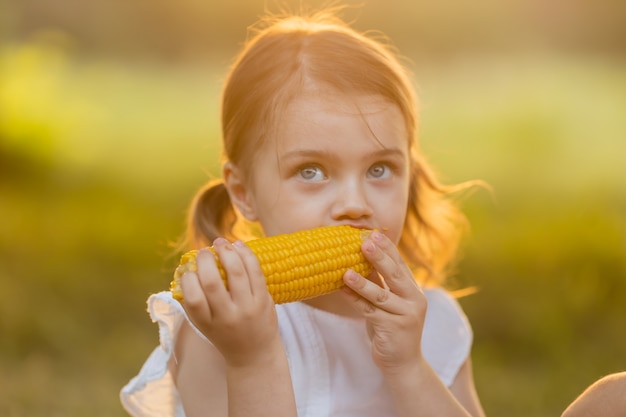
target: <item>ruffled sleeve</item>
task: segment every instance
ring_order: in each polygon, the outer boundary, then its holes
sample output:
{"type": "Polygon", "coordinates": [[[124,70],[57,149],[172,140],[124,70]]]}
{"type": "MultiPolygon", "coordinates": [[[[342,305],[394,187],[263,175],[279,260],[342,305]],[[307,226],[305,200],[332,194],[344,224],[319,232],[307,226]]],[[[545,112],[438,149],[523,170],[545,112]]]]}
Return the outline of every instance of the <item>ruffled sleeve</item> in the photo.
{"type": "Polygon", "coordinates": [[[439,288],[425,289],[425,294],[428,300],[428,305],[422,338],[422,351],[425,358],[447,387],[451,386],[460,368],[469,357],[473,338],[472,330],[468,320],[457,300],[444,290],[439,288]]]}
{"type": "Polygon", "coordinates": [[[183,321],[187,320],[186,315],[180,303],[172,298],[169,290],[149,296],[148,302],[148,311],[153,322],[158,323],[160,343],[151,354],[136,377],[132,378],[127,385],[123,387],[120,393],[120,398],[123,406],[130,415],[136,417],[184,417],[184,412],[173,380],[168,368],[168,363],[172,355],[178,332],[183,321]]]}

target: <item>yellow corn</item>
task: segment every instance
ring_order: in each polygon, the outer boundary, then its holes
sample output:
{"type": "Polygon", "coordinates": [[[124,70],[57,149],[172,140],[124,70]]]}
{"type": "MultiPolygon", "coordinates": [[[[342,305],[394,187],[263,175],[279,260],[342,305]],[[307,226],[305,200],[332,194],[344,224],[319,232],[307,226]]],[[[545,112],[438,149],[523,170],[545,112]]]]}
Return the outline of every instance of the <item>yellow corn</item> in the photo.
{"type": "MultiPolygon", "coordinates": [[[[247,242],[248,246],[257,257],[266,280],[268,289],[275,303],[279,304],[302,300],[329,293],[343,287],[342,277],[349,268],[363,275],[369,274],[372,268],[361,253],[360,247],[365,238],[369,235],[369,231],[348,226],[327,226],[313,229],[252,240],[247,242]]],[[[183,254],[179,265],[176,269],[170,287],[173,297],[182,302],[183,298],[179,280],[186,271],[197,271],[196,260],[197,249],[183,254]]],[[[217,257],[217,265],[224,283],[228,287],[226,275],[217,257]]],[[[208,248],[215,253],[213,248],[208,248]]]]}

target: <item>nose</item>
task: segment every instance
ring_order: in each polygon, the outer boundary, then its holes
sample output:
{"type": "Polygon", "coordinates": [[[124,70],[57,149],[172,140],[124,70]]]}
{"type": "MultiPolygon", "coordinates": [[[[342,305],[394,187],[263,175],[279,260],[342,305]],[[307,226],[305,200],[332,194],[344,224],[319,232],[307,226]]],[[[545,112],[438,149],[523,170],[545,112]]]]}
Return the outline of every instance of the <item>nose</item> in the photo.
{"type": "Polygon", "coordinates": [[[332,208],[332,216],[334,220],[351,219],[360,219],[370,217],[373,213],[372,208],[368,201],[367,193],[363,184],[360,184],[356,181],[348,181],[338,187],[332,208]]]}

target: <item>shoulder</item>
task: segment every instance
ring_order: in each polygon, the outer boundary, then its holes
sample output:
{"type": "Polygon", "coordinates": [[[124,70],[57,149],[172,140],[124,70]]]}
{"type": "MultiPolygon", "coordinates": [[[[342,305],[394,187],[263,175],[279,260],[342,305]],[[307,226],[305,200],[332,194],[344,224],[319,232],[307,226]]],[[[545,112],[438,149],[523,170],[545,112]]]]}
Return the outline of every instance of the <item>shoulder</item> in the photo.
{"type": "Polygon", "coordinates": [[[199,396],[213,408],[225,406],[225,380],[223,368],[223,360],[215,348],[190,322],[181,304],[167,291],[151,295],[148,299],[147,309],[152,321],[158,325],[159,335],[159,343],[142,367],[140,371],[120,392],[120,399],[126,411],[133,416],[156,415],[165,417],[184,416],[182,401],[190,416],[196,409],[207,405],[190,401],[188,397],[197,394],[197,390],[210,388],[211,396],[199,396]]]}
{"type": "Polygon", "coordinates": [[[428,288],[424,290],[428,303],[428,307],[425,320],[422,339],[422,349],[424,356],[446,385],[450,386],[459,370],[470,354],[473,336],[470,324],[458,301],[443,288],[428,288]]]}
{"type": "Polygon", "coordinates": [[[562,415],[562,417],[573,417],[593,415],[612,416],[621,416],[626,408],[626,397],[624,394],[626,391],[626,372],[619,372],[602,377],[593,383],[577,398],[567,408],[562,415]]]}
{"type": "Polygon", "coordinates": [[[184,416],[172,375],[168,366],[170,359],[173,355],[175,343],[182,325],[185,320],[184,311],[178,302],[170,297],[169,291],[150,295],[147,304],[148,312],[152,321],[158,324],[159,336],[159,344],[147,359],[136,376],[131,379],[122,389],[120,393],[120,399],[125,410],[132,416],[154,415],[163,416],[184,416]]]}

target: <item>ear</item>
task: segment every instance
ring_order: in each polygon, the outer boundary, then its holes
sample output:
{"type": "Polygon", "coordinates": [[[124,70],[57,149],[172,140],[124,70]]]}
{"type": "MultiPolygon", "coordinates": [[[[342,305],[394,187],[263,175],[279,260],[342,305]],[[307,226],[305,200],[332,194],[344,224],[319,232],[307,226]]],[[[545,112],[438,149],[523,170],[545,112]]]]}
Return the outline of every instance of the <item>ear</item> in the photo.
{"type": "Polygon", "coordinates": [[[228,162],[223,165],[222,173],[225,185],[232,203],[245,218],[250,221],[256,221],[257,219],[256,211],[254,203],[254,199],[250,189],[239,169],[232,162],[228,162]]]}

